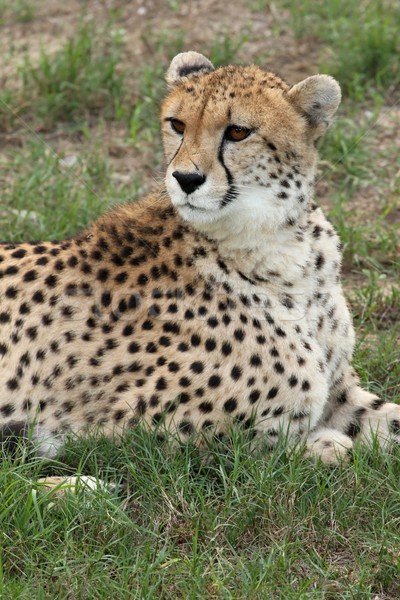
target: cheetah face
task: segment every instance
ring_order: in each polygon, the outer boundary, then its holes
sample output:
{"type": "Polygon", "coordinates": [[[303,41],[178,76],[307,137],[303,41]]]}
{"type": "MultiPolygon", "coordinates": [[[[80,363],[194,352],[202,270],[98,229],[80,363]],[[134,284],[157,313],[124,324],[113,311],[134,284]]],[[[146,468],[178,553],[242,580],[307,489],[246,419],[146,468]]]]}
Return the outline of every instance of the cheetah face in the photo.
{"type": "Polygon", "coordinates": [[[312,77],[291,88],[278,77],[255,66],[247,67],[228,66],[215,70],[209,60],[193,51],[176,56],[166,74],[170,92],[164,102],[161,115],[165,152],[167,160],[166,187],[172,202],[184,219],[203,230],[213,223],[233,222],[244,226],[255,223],[273,230],[297,221],[306,208],[312,184],[316,159],[315,141],[327,128],[340,102],[340,88],[331,77],[321,75],[312,77]]]}

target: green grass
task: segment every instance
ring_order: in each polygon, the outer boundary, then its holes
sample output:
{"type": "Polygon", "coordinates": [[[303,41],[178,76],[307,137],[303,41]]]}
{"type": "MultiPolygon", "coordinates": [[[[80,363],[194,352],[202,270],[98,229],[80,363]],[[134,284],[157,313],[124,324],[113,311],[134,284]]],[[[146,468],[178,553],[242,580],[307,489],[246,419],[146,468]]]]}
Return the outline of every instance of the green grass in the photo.
{"type": "MultiPolygon", "coordinates": [[[[391,454],[357,448],[349,465],[338,468],[311,465],[299,451],[286,452],[283,441],[273,454],[250,453],[248,440],[237,430],[228,444],[212,442],[208,463],[191,444],[175,450],[142,427],[125,436],[119,445],[100,437],[71,440],[57,461],[40,461],[21,447],[13,463],[5,453],[0,462],[0,598],[28,600],[130,598],[293,600],[397,600],[400,596],[400,449],[395,447],[391,454]],[[78,472],[121,484],[119,494],[102,489],[89,496],[81,491],[62,500],[35,487],[35,479],[46,474],[73,474],[78,472]]],[[[49,55],[44,49],[37,62],[27,60],[15,80],[0,91],[0,98],[24,118],[24,123],[0,105],[0,127],[8,133],[0,154],[0,238],[10,240],[63,238],[84,227],[114,202],[137,198],[144,176],[139,171],[128,184],[114,179],[108,129],[97,125],[102,118],[125,128],[118,141],[148,155],[153,174],[161,159],[158,118],[159,102],[165,90],[164,73],[173,54],[191,46],[190,34],[181,30],[146,29],[142,37],[148,55],[134,68],[124,62],[124,21],[115,14],[109,28],[90,19],[80,22],[71,38],[61,40],[59,51],[49,55]],[[75,150],[65,150],[64,140],[71,142],[75,150]],[[59,162],[72,156],[72,167],[59,162]],[[43,139],[34,130],[44,126],[43,139]]],[[[294,19],[289,22],[297,37],[317,36],[321,47],[320,63],[338,77],[348,97],[336,123],[322,144],[318,186],[345,247],[344,278],[355,320],[358,340],[354,364],[366,386],[391,401],[400,401],[399,236],[400,222],[395,218],[400,190],[400,164],[395,142],[388,142],[373,122],[382,105],[390,103],[399,80],[394,31],[399,26],[395,2],[380,3],[333,0],[327,3],[282,1],[294,19]],[[366,188],[375,190],[372,209],[362,203],[366,188]],[[363,117],[364,108],[372,112],[372,119],[363,117]]],[[[244,23],[243,34],[235,37],[222,28],[211,42],[196,46],[218,64],[236,61],[252,36],[251,27],[244,23]]],[[[0,20],[19,21],[20,10],[30,3],[0,0],[0,20]]],[[[177,0],[168,3],[175,16],[184,4],[177,0]]],[[[256,0],[254,10],[266,8],[264,0],[256,0]]],[[[271,50],[267,65],[274,66],[271,50]]]]}
{"type": "Polygon", "coordinates": [[[42,128],[53,127],[56,121],[81,121],[101,114],[104,118],[120,118],[126,115],[122,106],[127,92],[125,84],[125,74],[123,69],[118,68],[121,61],[124,39],[124,30],[114,27],[111,20],[101,27],[96,26],[93,20],[82,19],[74,35],[67,39],[64,45],[57,52],[49,54],[44,47],[41,49],[39,61],[32,63],[28,53],[25,57],[24,62],[19,71],[18,89],[12,95],[10,90],[4,89],[0,97],[0,124],[5,128],[15,122],[15,113],[29,119],[40,120],[42,128]]]}
{"type": "Polygon", "coordinates": [[[171,451],[168,440],[160,442],[154,434],[140,428],[123,439],[119,447],[104,439],[74,440],[66,447],[62,464],[112,481],[116,479],[127,486],[118,495],[101,489],[88,496],[83,490],[60,501],[51,493],[36,491],[31,481],[49,469],[23,456],[12,465],[5,457],[0,474],[2,539],[1,544],[3,597],[14,598],[64,598],[154,598],[273,598],[292,599],[315,598],[371,598],[386,593],[385,598],[396,598],[399,591],[400,563],[398,541],[400,518],[400,450],[389,458],[376,450],[356,452],[352,464],[344,468],[310,467],[298,451],[288,455],[282,445],[268,458],[260,454],[250,455],[248,441],[237,432],[221,451],[221,443],[211,443],[211,459],[205,465],[195,447],[185,446],[179,451],[171,451]]]}
{"type": "Polygon", "coordinates": [[[382,0],[330,0],[326,2],[319,2],[315,0],[305,0],[300,3],[293,0],[282,0],[282,5],[289,10],[295,34],[299,38],[313,36],[319,38],[324,45],[324,57],[321,61],[321,70],[335,76],[340,82],[346,94],[360,101],[364,100],[366,91],[371,93],[371,87],[382,91],[389,85],[396,89],[400,82],[400,68],[398,58],[400,43],[398,33],[400,26],[400,9],[397,2],[382,0]]]}
{"type": "Polygon", "coordinates": [[[85,227],[115,202],[135,199],[139,186],[139,178],[130,185],[116,185],[112,183],[109,164],[102,155],[100,147],[95,145],[89,153],[64,157],[39,139],[33,138],[22,150],[10,151],[6,157],[0,160],[1,175],[0,180],[3,189],[0,216],[0,237],[5,240],[42,239],[62,239],[85,227]],[[68,158],[72,158],[73,164],[68,167],[68,158]]]}
{"type": "Polygon", "coordinates": [[[31,0],[13,0],[13,3],[8,0],[0,0],[0,26],[12,21],[23,23],[28,23],[34,19],[35,12],[35,8],[31,0]]]}

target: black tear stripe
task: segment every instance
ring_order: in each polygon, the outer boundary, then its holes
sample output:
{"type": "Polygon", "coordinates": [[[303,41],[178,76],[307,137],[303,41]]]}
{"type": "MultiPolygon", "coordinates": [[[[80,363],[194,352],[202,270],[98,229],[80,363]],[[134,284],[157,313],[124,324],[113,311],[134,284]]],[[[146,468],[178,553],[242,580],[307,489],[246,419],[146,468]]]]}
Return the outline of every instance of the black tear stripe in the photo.
{"type": "Polygon", "coordinates": [[[170,161],[169,161],[167,166],[169,167],[173,161],[175,159],[181,148],[183,143],[183,137],[178,148],[174,154],[170,161]]]}
{"type": "Polygon", "coordinates": [[[231,173],[225,164],[223,159],[223,155],[224,141],[222,141],[218,153],[218,159],[225,171],[229,188],[220,202],[220,209],[226,206],[233,200],[238,197],[238,191],[234,183],[233,177],[231,173]]]}

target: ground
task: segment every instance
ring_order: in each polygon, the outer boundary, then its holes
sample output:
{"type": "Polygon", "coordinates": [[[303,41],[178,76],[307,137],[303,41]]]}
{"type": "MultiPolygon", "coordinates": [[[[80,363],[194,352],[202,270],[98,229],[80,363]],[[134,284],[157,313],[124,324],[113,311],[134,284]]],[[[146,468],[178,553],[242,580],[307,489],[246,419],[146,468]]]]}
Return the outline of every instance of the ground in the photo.
{"type": "MultiPolygon", "coordinates": [[[[315,2],[235,0],[228,6],[220,0],[132,2],[35,0],[0,0],[0,186],[0,239],[60,238],[73,234],[112,204],[141,196],[164,176],[158,133],[158,106],[164,90],[163,73],[174,53],[193,48],[211,57],[216,64],[256,62],[294,83],[311,74],[324,71],[339,78],[345,97],[337,122],[320,149],[321,159],[317,181],[317,197],[342,237],[345,246],[344,283],[357,328],[356,367],[366,387],[389,400],[400,402],[399,300],[400,160],[398,131],[400,126],[398,44],[400,11],[395,0],[381,2],[346,0],[315,2]]],[[[193,447],[174,452],[146,431],[139,430],[124,439],[120,449],[104,439],[72,442],[58,461],[45,465],[19,451],[13,464],[5,454],[0,470],[1,566],[0,597],[11,598],[155,598],[349,598],[393,600],[400,596],[400,451],[385,456],[377,451],[358,452],[349,466],[341,469],[313,468],[298,454],[288,456],[283,445],[270,457],[247,454],[248,441],[235,431],[227,448],[212,447],[213,460],[205,466],[193,447]],[[125,484],[119,495],[100,490],[88,502],[83,491],[60,504],[51,493],[43,493],[30,483],[40,476],[77,471],[125,484]]]]}

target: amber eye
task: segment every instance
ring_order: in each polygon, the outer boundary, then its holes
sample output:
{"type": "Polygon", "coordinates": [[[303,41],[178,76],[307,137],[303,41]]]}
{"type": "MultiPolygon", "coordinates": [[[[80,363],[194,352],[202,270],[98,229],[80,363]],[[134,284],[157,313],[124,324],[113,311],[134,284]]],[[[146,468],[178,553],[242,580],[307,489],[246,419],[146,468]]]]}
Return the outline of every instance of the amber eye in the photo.
{"type": "Polygon", "coordinates": [[[171,119],[170,122],[172,129],[177,133],[181,135],[184,133],[185,129],[185,124],[177,119],[171,119]]]}
{"type": "Polygon", "coordinates": [[[225,132],[225,139],[236,142],[241,141],[248,137],[251,133],[251,129],[248,129],[243,127],[232,125],[227,128],[225,132]]]}

